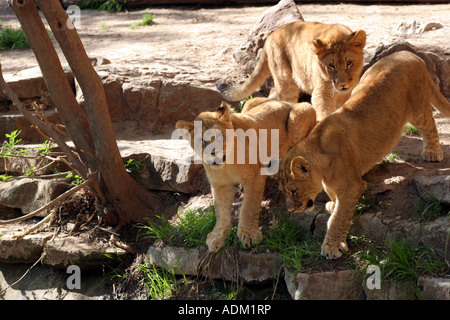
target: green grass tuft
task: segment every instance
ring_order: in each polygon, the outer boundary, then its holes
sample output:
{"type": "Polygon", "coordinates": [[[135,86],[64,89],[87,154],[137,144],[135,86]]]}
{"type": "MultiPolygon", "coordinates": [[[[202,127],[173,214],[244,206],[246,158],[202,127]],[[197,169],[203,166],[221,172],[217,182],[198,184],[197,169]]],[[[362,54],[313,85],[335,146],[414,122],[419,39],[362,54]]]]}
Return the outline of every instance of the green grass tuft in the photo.
{"type": "Polygon", "coordinates": [[[84,0],[86,1],[82,1],[77,5],[82,9],[92,9],[100,11],[105,11],[120,12],[128,10],[128,5],[127,7],[126,1],[120,2],[119,2],[115,0],[84,0]]]}
{"type": "Polygon", "coordinates": [[[22,29],[20,29],[9,27],[0,27],[0,50],[27,49],[31,47],[28,42],[22,29]]]}

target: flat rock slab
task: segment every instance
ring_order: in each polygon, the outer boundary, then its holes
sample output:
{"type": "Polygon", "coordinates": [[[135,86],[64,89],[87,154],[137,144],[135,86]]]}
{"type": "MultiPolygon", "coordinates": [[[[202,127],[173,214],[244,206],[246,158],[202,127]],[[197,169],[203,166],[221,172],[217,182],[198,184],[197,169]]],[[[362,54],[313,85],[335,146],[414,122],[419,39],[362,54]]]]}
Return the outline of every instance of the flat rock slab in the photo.
{"type": "Polygon", "coordinates": [[[415,300],[416,298],[414,291],[413,284],[410,282],[402,282],[390,280],[384,280],[386,281],[381,281],[379,289],[375,288],[369,289],[366,284],[363,285],[364,291],[366,295],[366,300],[415,300]]]}
{"type": "Polygon", "coordinates": [[[119,140],[118,143],[121,154],[125,160],[132,159],[136,160],[143,164],[140,171],[131,173],[132,177],[148,189],[180,192],[189,194],[204,191],[210,191],[209,183],[203,165],[193,161],[194,152],[187,140],[177,140],[165,139],[163,140],[142,140],[138,141],[124,140],[119,140]]]}
{"type": "Polygon", "coordinates": [[[80,289],[68,287],[67,282],[69,274],[64,270],[49,267],[44,265],[38,264],[30,270],[30,264],[10,264],[0,263],[0,300],[99,300],[110,299],[110,284],[105,280],[103,270],[86,272],[81,272],[80,276],[80,289]],[[29,272],[23,279],[16,284],[12,285],[26,273],[29,272]]]}
{"type": "Polygon", "coordinates": [[[95,269],[103,265],[112,265],[116,264],[128,254],[126,251],[111,244],[105,243],[98,241],[93,242],[81,236],[70,236],[63,238],[56,238],[47,242],[44,249],[44,256],[42,262],[43,264],[59,268],[66,268],[71,265],[77,265],[83,270],[95,269]]]}
{"type": "MultiPolygon", "coordinates": [[[[0,186],[0,205],[11,208],[16,208],[21,210],[23,214],[28,214],[42,207],[63,193],[70,189],[70,185],[64,182],[58,182],[53,180],[26,178],[14,180],[1,183],[0,186]]],[[[41,217],[47,215],[46,211],[42,212],[44,213],[37,215],[41,217]]]]}
{"type": "MultiPolygon", "coordinates": [[[[443,256],[446,254],[446,258],[450,261],[450,250],[445,251],[447,236],[450,231],[450,218],[443,216],[439,217],[431,221],[425,223],[417,220],[400,220],[393,218],[382,218],[382,212],[376,213],[365,213],[360,216],[354,215],[353,222],[349,232],[354,235],[364,235],[375,241],[384,242],[398,241],[402,239],[415,244],[420,242],[434,249],[439,254],[443,256]]],[[[327,224],[330,214],[319,213],[315,219],[315,225],[314,234],[317,238],[321,239],[325,236],[327,228],[327,224]]]]}
{"type": "MultiPolygon", "coordinates": [[[[149,74],[145,68],[136,68],[113,64],[96,66],[97,72],[102,80],[112,122],[131,121],[135,122],[138,127],[149,132],[156,131],[169,126],[174,128],[175,124],[178,120],[192,121],[200,112],[216,110],[220,105],[222,98],[220,92],[198,85],[194,85],[188,81],[170,79],[175,75],[167,74],[164,78],[169,80],[155,80],[153,75],[149,74]]],[[[85,99],[83,93],[77,84],[75,88],[77,100],[84,107],[85,99]]]]}
{"type": "MultiPolygon", "coordinates": [[[[39,67],[34,67],[28,69],[22,70],[11,75],[5,75],[5,80],[9,86],[21,100],[26,99],[41,98],[43,95],[43,93],[48,91],[43,77],[41,71],[39,67]]],[[[74,88],[74,74],[70,71],[66,70],[65,73],[68,81],[72,88],[74,88]]],[[[0,104],[9,101],[9,100],[3,92],[0,92],[0,104]]]]}
{"type": "MultiPolygon", "coordinates": [[[[66,268],[71,265],[76,265],[82,270],[100,269],[103,265],[115,265],[129,253],[124,250],[107,243],[103,243],[98,241],[94,242],[88,240],[87,235],[71,236],[63,238],[59,237],[53,239],[53,233],[41,233],[26,236],[16,239],[10,234],[3,235],[0,239],[0,262],[9,263],[34,263],[44,254],[42,258],[42,264],[58,268],[66,268]]],[[[2,230],[0,228],[0,235],[2,230]]]]}
{"type": "Polygon", "coordinates": [[[450,175],[444,175],[442,176],[429,177],[419,176],[415,177],[414,180],[415,185],[419,193],[425,200],[430,201],[434,198],[438,200],[441,204],[445,205],[450,206],[450,175]]]}
{"type": "Polygon", "coordinates": [[[362,277],[358,272],[351,270],[338,271],[314,273],[302,273],[292,274],[289,270],[285,270],[285,279],[289,292],[294,300],[350,300],[363,299],[364,296],[361,284],[362,284],[362,277]]]}
{"type": "Polygon", "coordinates": [[[35,234],[27,235],[23,237],[18,239],[14,239],[11,235],[5,235],[3,230],[0,228],[0,234],[3,234],[0,238],[0,262],[9,263],[33,263],[39,259],[44,249],[46,243],[53,235],[52,233],[40,234],[35,234]]]}
{"type": "Polygon", "coordinates": [[[258,283],[275,279],[279,274],[281,267],[280,259],[276,255],[264,253],[254,253],[242,251],[226,250],[220,253],[214,254],[209,254],[206,248],[192,249],[188,249],[177,247],[165,246],[161,247],[151,246],[147,253],[147,259],[146,263],[151,266],[160,267],[177,274],[194,275],[202,275],[214,279],[224,279],[229,281],[251,283],[258,283]]]}
{"type": "Polygon", "coordinates": [[[421,298],[425,300],[450,300],[450,279],[448,278],[419,277],[417,285],[421,298]]]}

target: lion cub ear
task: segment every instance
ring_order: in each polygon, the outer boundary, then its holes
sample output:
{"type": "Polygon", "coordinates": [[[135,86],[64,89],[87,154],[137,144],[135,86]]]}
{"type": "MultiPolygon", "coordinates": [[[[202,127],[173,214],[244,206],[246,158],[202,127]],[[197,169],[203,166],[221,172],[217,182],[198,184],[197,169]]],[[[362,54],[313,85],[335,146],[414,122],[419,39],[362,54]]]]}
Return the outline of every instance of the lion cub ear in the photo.
{"type": "Polygon", "coordinates": [[[366,33],[364,30],[360,30],[352,33],[352,37],[349,41],[349,44],[354,47],[358,48],[363,49],[366,43],[366,33]]]}
{"type": "Polygon", "coordinates": [[[318,55],[322,53],[326,50],[326,45],[321,39],[317,39],[317,38],[313,40],[311,42],[313,46],[313,52],[318,55]]]}
{"type": "Polygon", "coordinates": [[[310,177],[311,173],[311,168],[308,162],[301,156],[297,156],[292,159],[290,166],[290,170],[295,179],[306,179],[310,177]]]}
{"type": "Polygon", "coordinates": [[[231,106],[225,102],[223,100],[218,110],[218,117],[220,120],[227,121],[227,122],[230,121],[231,106]]]}

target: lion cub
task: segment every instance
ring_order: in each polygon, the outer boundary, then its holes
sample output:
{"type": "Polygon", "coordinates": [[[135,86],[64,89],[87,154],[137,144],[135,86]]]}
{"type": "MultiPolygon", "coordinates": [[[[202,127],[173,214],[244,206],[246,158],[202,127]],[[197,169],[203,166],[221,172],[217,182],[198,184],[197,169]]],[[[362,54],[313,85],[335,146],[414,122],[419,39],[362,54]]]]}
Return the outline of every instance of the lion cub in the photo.
{"type": "Polygon", "coordinates": [[[194,122],[178,120],[176,127],[179,132],[183,129],[188,131],[191,145],[197,155],[201,157],[210,183],[215,205],[216,224],[212,232],[208,234],[206,242],[210,252],[217,252],[223,245],[226,237],[231,227],[231,214],[236,184],[242,184],[244,192],[244,200],[240,210],[237,236],[244,245],[256,244],[262,240],[262,234],[259,228],[259,212],[267,175],[278,173],[278,159],[292,146],[303,139],[312,129],[316,123],[316,117],[314,109],[307,103],[291,104],[266,98],[256,98],[247,101],[241,113],[233,113],[229,106],[224,101],[216,112],[204,112],[198,115],[194,122]],[[261,159],[270,153],[270,158],[261,159]]]}
{"type": "Polygon", "coordinates": [[[309,136],[291,149],[281,160],[279,176],[281,189],[285,195],[289,211],[301,212],[308,208],[312,209],[316,195],[324,189],[332,201],[326,203],[326,209],[331,213],[325,238],[321,250],[322,254],[331,259],[339,258],[348,248],[346,242],[347,234],[355,207],[361,194],[366,188],[366,182],[362,180],[363,175],[392,150],[400,138],[405,124],[409,122],[423,132],[423,147],[422,156],[425,161],[441,161],[443,157],[436,126],[432,113],[432,105],[445,115],[450,117],[450,104],[441,94],[429,75],[423,60],[410,52],[402,51],[383,58],[366,71],[352,95],[342,108],[318,123],[309,136]]]}
{"type": "Polygon", "coordinates": [[[275,83],[269,98],[293,102],[298,102],[299,96],[303,94],[311,95],[312,104],[316,111],[318,120],[322,119],[337,109],[347,100],[360,78],[363,67],[364,59],[363,49],[366,41],[366,33],[362,30],[354,32],[347,26],[339,24],[333,24],[329,25],[316,22],[296,22],[282,26],[270,34],[266,41],[255,69],[248,79],[242,85],[232,86],[225,84],[218,84],[218,89],[228,101],[238,101],[249,96],[262,85],[271,74],[275,83]]]}

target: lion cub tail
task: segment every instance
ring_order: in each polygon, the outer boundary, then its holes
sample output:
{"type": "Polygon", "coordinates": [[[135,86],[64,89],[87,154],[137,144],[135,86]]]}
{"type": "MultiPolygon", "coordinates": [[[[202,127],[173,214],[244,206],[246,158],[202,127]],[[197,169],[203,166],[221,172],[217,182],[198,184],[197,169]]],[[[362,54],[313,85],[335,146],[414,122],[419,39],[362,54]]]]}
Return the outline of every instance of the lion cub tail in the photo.
{"type": "Polygon", "coordinates": [[[267,55],[264,48],[260,57],[254,70],[248,79],[243,83],[239,85],[233,86],[223,83],[218,84],[217,88],[224,98],[229,101],[238,101],[246,98],[253,94],[257,89],[265,83],[266,79],[270,77],[270,72],[267,55]]]}
{"type": "Polygon", "coordinates": [[[448,117],[450,117],[450,104],[442,94],[438,88],[435,84],[431,79],[431,77],[430,76],[431,97],[431,104],[443,114],[448,117]]]}

